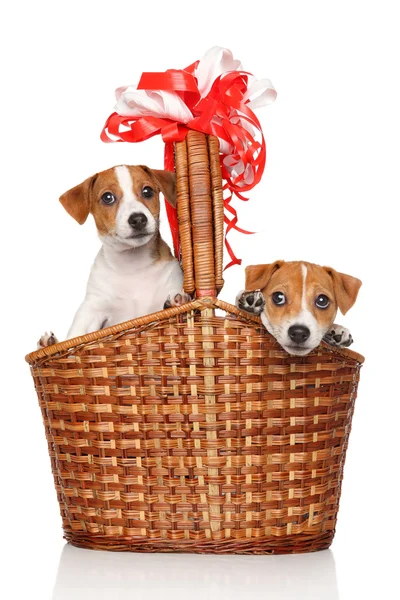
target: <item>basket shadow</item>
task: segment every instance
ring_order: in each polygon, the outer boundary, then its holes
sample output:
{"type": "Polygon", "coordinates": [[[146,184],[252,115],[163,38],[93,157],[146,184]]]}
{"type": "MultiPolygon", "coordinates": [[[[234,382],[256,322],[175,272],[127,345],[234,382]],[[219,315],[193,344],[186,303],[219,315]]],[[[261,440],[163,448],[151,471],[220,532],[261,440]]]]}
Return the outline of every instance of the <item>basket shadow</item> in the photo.
{"type": "Polygon", "coordinates": [[[190,596],[193,600],[214,597],[232,600],[247,597],[252,594],[259,597],[260,593],[276,600],[306,599],[311,600],[339,600],[336,578],[334,555],[328,550],[308,554],[263,556],[170,554],[137,554],[84,550],[65,544],[61,555],[52,600],[98,600],[130,597],[134,594],[136,600],[162,597],[166,599],[183,600],[190,596]]]}

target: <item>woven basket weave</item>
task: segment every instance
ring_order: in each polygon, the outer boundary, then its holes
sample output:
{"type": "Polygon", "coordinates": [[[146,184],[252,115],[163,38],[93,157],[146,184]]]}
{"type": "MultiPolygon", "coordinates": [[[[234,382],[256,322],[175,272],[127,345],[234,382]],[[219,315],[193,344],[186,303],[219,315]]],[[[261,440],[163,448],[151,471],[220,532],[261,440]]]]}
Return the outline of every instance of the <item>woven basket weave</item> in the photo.
{"type": "Polygon", "coordinates": [[[229,553],[280,553],[313,551],[329,547],[334,535],[345,459],[362,357],[351,351],[334,349],[324,344],[303,358],[286,355],[257,319],[216,298],[222,286],[223,206],[218,140],[190,131],[185,141],[175,144],[179,223],[182,248],[185,291],[196,294],[196,300],[182,307],[169,309],[28,354],[42,413],[65,535],[72,544],[86,548],[150,552],[171,551],[229,553]],[[215,308],[224,310],[224,316],[215,315],[215,308]]]}

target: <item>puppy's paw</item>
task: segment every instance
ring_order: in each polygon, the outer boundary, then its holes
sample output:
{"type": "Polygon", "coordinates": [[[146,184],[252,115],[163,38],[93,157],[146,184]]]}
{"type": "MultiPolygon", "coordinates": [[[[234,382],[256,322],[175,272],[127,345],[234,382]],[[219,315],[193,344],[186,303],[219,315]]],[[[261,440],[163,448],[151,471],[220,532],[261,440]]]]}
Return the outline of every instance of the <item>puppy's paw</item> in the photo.
{"type": "Polygon", "coordinates": [[[244,291],[239,292],[236,298],[236,306],[240,309],[251,313],[257,315],[261,314],[264,309],[266,302],[260,290],[248,292],[244,291]]]}
{"type": "Polygon", "coordinates": [[[324,337],[323,340],[332,346],[348,348],[353,342],[353,339],[349,330],[340,325],[333,324],[324,337]]]}
{"type": "Polygon", "coordinates": [[[164,304],[164,309],[174,307],[178,307],[183,305],[192,301],[192,297],[183,291],[179,291],[178,293],[173,293],[168,295],[166,302],[164,304]]]}
{"type": "Polygon", "coordinates": [[[58,344],[58,340],[52,331],[49,332],[45,332],[43,336],[41,336],[41,337],[37,343],[37,348],[39,349],[56,344],[57,342],[58,344]]]}

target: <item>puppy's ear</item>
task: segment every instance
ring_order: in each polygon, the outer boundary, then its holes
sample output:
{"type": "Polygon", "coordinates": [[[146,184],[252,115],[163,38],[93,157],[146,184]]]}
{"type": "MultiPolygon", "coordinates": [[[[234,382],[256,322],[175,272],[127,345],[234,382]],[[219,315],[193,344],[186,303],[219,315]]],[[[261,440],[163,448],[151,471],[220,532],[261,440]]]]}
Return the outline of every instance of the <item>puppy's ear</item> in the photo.
{"type": "Polygon", "coordinates": [[[252,265],[246,267],[245,272],[245,291],[252,291],[265,288],[273,273],[283,265],[285,262],[280,260],[270,264],[252,265]]]}
{"type": "Polygon", "coordinates": [[[340,273],[330,267],[324,267],[332,279],[334,288],[334,291],[337,303],[340,310],[343,315],[353,306],[357,298],[358,293],[362,283],[360,280],[352,276],[340,273]]]}
{"type": "Polygon", "coordinates": [[[65,209],[79,224],[83,224],[86,220],[90,211],[90,193],[96,176],[92,176],[84,181],[84,182],[76,186],[63,194],[59,199],[65,209]]]}
{"type": "Polygon", "coordinates": [[[176,180],[175,173],[170,171],[164,170],[149,169],[155,178],[165,198],[171,206],[176,207],[176,180]]]}

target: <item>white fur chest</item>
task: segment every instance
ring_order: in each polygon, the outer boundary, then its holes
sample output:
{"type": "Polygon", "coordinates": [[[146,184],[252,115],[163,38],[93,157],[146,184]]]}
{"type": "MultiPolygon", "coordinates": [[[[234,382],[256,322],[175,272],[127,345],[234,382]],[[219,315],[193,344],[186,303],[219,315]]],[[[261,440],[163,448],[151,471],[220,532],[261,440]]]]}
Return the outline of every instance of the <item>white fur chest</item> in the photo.
{"type": "Polygon", "coordinates": [[[154,261],[144,249],[138,249],[125,252],[110,252],[103,247],[97,256],[90,275],[87,288],[87,300],[99,310],[105,314],[106,326],[112,325],[148,314],[162,309],[169,294],[181,290],[183,278],[179,264],[175,259],[170,261],[154,261]]]}

